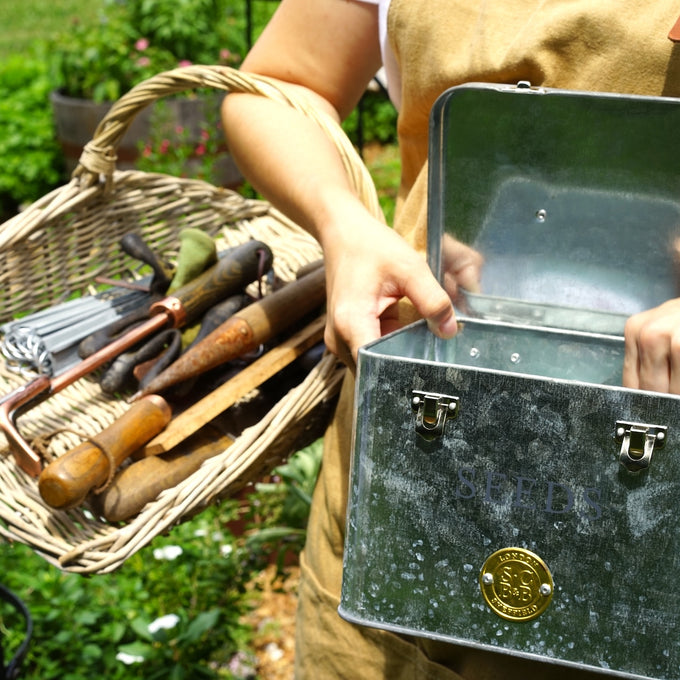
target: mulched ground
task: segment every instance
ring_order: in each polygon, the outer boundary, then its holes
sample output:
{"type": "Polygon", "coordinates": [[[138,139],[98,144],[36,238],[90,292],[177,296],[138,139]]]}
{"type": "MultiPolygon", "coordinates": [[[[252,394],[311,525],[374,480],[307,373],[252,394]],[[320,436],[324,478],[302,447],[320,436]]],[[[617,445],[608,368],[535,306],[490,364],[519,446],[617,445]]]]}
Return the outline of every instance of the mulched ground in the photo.
{"type": "Polygon", "coordinates": [[[292,680],[294,660],[294,626],[297,601],[297,588],[299,581],[299,566],[286,567],[284,578],[276,576],[276,570],[273,566],[259,574],[252,584],[253,608],[246,617],[246,622],[252,626],[255,633],[253,650],[257,658],[257,669],[258,677],[264,680],[292,680]]]}

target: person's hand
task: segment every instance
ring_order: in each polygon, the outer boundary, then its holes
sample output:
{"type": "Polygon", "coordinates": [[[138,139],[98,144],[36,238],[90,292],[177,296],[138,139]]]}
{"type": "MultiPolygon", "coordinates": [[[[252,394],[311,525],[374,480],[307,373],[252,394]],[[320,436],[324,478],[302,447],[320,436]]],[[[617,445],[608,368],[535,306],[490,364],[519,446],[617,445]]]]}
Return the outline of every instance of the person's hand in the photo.
{"type": "Polygon", "coordinates": [[[452,300],[457,301],[460,288],[472,293],[480,293],[481,270],[484,262],[482,254],[454,238],[448,234],[444,234],[442,239],[441,250],[443,281],[444,287],[452,300]]]}
{"type": "Polygon", "coordinates": [[[630,317],[627,321],[624,332],[625,340],[625,353],[623,373],[623,385],[632,388],[680,394],[680,299],[673,299],[657,307],[630,317]]]}
{"type": "Polygon", "coordinates": [[[449,338],[456,334],[457,326],[454,310],[449,296],[438,283],[423,256],[418,253],[390,228],[367,214],[358,215],[342,229],[332,229],[333,238],[323,243],[326,265],[328,319],[325,337],[327,347],[349,365],[356,361],[359,347],[399,328],[404,322],[398,311],[398,301],[405,297],[411,302],[417,314],[426,319],[431,330],[440,337],[449,338]]]}

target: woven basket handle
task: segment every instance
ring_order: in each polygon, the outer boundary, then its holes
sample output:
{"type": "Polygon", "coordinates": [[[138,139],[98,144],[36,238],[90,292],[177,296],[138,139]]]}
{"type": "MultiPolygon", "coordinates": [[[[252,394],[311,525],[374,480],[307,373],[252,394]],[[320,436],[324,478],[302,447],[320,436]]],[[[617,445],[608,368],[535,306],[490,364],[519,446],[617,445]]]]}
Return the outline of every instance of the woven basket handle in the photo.
{"type": "Polygon", "coordinates": [[[115,169],[116,156],[115,151],[135,116],[143,109],[158,99],[184,91],[200,88],[212,88],[229,92],[242,92],[262,95],[289,105],[317,122],[335,145],[341,156],[348,176],[359,197],[372,214],[383,219],[374,184],[364,164],[341,127],[331,118],[288,90],[266,78],[227,67],[204,65],[193,65],[161,73],[138,84],[115,103],[97,127],[93,138],[85,147],[72,177],[79,178],[81,186],[91,186],[97,183],[101,174],[110,177],[115,169]]]}

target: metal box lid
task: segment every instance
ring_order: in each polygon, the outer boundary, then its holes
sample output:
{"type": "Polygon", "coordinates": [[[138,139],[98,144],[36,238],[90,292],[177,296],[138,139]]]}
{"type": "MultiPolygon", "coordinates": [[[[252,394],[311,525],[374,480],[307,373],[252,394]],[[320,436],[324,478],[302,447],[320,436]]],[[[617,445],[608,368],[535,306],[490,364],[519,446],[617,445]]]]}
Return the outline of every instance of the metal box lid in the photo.
{"type": "Polygon", "coordinates": [[[514,86],[468,84],[445,91],[433,107],[430,126],[428,220],[428,256],[430,265],[442,280],[442,252],[447,234],[477,249],[485,257],[481,281],[482,295],[467,295],[457,305],[478,317],[621,334],[625,318],[680,294],[680,178],[677,149],[672,142],[680,125],[680,108],[676,99],[576,92],[531,87],[527,82],[514,86]]]}

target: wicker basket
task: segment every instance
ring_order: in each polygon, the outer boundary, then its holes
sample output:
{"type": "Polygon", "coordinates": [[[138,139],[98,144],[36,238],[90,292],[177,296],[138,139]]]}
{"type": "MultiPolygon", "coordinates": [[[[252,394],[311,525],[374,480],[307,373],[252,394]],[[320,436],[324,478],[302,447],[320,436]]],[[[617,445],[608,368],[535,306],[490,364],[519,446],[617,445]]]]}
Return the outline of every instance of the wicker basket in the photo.
{"type": "MultiPolygon", "coordinates": [[[[276,275],[290,281],[299,267],[322,256],[317,242],[265,202],[247,199],[232,191],[198,181],[135,171],[117,171],[115,150],[135,114],[158,98],[197,88],[256,93],[295,107],[317,121],[338,147],[357,192],[375,215],[380,214],[375,190],[368,172],[341,129],[331,120],[263,78],[222,67],[192,66],[160,74],[138,85],[114,105],[86,147],[70,182],[39,200],[0,227],[0,323],[24,312],[35,311],[87,290],[95,275],[124,275],[132,261],[119,251],[118,241],[125,232],[137,230],[156,251],[166,253],[173,248],[180,229],[197,226],[217,238],[225,248],[253,237],[265,241],[273,249],[276,275]]],[[[230,448],[205,462],[197,472],[144,507],[136,517],[124,524],[111,524],[93,516],[87,507],[66,511],[54,511],[42,503],[35,480],[18,468],[2,436],[0,463],[0,535],[27,544],[60,569],[81,573],[111,572],[151,540],[219,498],[228,496],[273,468],[304,443],[320,433],[345,370],[332,356],[326,354],[299,385],[286,394],[257,425],[245,429],[230,448]]],[[[125,402],[105,397],[93,380],[85,377],[20,416],[18,424],[26,440],[68,427],[92,437],[126,410],[125,402]]],[[[50,444],[50,455],[60,455],[81,441],[69,431],[55,435],[50,444]]],[[[27,380],[2,368],[0,372],[0,394],[6,394],[27,380]]]]}

